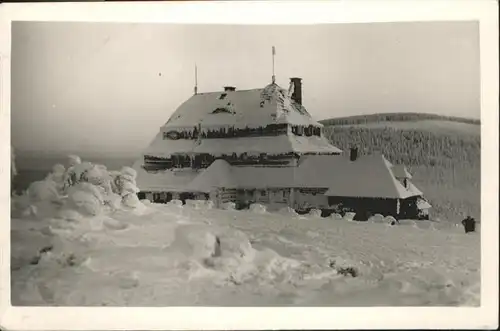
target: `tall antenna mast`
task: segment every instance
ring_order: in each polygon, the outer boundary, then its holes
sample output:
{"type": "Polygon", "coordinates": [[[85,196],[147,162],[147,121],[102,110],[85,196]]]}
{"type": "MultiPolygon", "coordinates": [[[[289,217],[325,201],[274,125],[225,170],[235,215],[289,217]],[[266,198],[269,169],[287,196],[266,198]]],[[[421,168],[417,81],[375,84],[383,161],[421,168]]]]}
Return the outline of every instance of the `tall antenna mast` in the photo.
{"type": "Polygon", "coordinates": [[[272,46],[272,82],[274,85],[275,81],[275,57],[276,53],[275,46],[272,46]]]}
{"type": "Polygon", "coordinates": [[[197,73],[197,66],[195,62],[195,79],[194,94],[196,95],[198,90],[197,73]]]}

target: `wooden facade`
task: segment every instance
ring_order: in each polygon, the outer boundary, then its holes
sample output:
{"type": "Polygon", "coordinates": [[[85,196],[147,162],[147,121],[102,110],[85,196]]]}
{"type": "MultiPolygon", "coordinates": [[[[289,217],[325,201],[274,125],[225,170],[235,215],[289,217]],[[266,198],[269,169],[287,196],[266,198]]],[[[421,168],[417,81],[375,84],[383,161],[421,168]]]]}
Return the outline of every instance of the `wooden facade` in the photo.
{"type": "Polygon", "coordinates": [[[347,212],[352,212],[356,213],[355,219],[361,221],[366,221],[370,217],[376,214],[380,214],[384,216],[391,216],[397,219],[399,218],[399,211],[401,203],[400,199],[392,198],[358,197],[346,197],[328,196],[328,202],[330,207],[337,212],[344,214],[347,212]]]}

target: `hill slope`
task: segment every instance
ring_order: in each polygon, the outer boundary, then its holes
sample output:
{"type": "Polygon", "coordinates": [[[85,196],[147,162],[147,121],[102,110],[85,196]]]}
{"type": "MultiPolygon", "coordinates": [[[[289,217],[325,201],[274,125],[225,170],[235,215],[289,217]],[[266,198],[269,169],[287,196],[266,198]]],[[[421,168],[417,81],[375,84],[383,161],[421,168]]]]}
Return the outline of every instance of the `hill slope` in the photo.
{"type": "Polygon", "coordinates": [[[382,152],[394,164],[406,164],[414,176],[414,182],[422,189],[433,205],[433,217],[457,222],[469,214],[479,219],[480,215],[480,153],[481,149],[480,126],[479,121],[466,119],[445,117],[425,114],[375,114],[373,115],[347,117],[322,121],[325,126],[325,134],[334,145],[346,151],[353,145],[358,146],[362,153],[382,152]]]}

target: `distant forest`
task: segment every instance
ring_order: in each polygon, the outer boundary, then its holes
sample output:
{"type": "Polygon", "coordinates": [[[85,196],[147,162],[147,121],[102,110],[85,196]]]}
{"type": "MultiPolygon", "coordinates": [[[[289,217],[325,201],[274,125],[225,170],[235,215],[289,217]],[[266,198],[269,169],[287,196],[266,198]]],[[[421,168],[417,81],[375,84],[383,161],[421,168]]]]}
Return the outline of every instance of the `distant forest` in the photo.
{"type": "MultiPolygon", "coordinates": [[[[325,136],[336,146],[348,153],[350,147],[357,146],[361,154],[380,152],[393,164],[405,164],[413,175],[413,181],[424,193],[433,207],[431,213],[431,219],[458,222],[467,215],[471,215],[479,220],[481,216],[480,199],[481,161],[480,157],[481,147],[481,139],[479,134],[475,134],[445,131],[402,128],[387,126],[370,128],[354,125],[380,121],[415,121],[427,119],[433,119],[451,121],[446,117],[431,117],[425,114],[377,114],[366,116],[360,116],[327,120],[338,125],[325,125],[325,136]]],[[[455,118],[458,122],[479,124],[480,121],[455,118]]]]}
{"type": "Polygon", "coordinates": [[[347,127],[341,127],[327,126],[325,130],[325,136],[331,141],[333,145],[347,152],[350,147],[357,146],[361,153],[367,154],[375,152],[383,153],[392,163],[402,163],[408,166],[441,166],[448,168],[458,165],[465,166],[478,166],[480,161],[480,135],[455,134],[435,132],[420,130],[398,129],[389,127],[379,128],[347,127]]]}
{"type": "Polygon", "coordinates": [[[364,115],[343,117],[321,120],[319,122],[326,126],[333,125],[348,125],[363,124],[377,122],[392,122],[430,120],[443,120],[471,124],[480,124],[480,120],[467,118],[449,116],[445,116],[433,114],[417,113],[381,113],[377,114],[364,115]]]}

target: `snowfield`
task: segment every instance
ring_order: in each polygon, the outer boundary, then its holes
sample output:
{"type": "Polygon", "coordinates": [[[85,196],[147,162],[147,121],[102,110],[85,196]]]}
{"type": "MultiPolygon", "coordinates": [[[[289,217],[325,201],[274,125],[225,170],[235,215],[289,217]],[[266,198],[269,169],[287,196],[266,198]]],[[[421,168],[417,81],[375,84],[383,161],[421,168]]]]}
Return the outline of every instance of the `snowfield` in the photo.
{"type": "Polygon", "coordinates": [[[11,233],[12,305],[47,306],[282,306],[480,306],[480,233],[465,234],[462,228],[448,223],[403,221],[393,226],[379,216],[368,222],[353,222],[335,215],[326,219],[314,214],[300,216],[288,209],[272,214],[257,206],[247,211],[237,211],[227,205],[225,209],[214,209],[211,204],[201,202],[156,204],[134,199],[134,173],[127,169],[117,172],[108,172],[103,168],[89,166],[75,177],[75,163],[68,170],[55,168],[54,173],[61,176],[48,176],[46,180],[33,185],[25,196],[13,196],[11,233]],[[64,184],[69,177],[71,184],[68,190],[64,184]]]}

